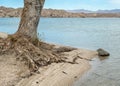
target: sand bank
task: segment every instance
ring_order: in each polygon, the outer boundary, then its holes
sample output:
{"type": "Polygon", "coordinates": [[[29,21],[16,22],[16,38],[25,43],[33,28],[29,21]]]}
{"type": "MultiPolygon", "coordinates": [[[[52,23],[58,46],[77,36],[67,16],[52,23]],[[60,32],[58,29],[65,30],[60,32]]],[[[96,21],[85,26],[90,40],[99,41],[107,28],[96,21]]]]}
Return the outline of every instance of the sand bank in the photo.
{"type": "MultiPolygon", "coordinates": [[[[0,56],[0,86],[72,86],[73,82],[79,78],[81,76],[88,70],[89,70],[90,66],[89,62],[92,58],[96,57],[97,53],[96,51],[87,50],[83,49],[76,49],[69,52],[65,52],[61,53],[67,58],[67,61],[71,61],[75,60],[76,64],[66,63],[53,63],[50,65],[39,68],[39,72],[41,73],[36,73],[29,77],[29,72],[28,68],[21,62],[16,60],[17,59],[13,58],[14,56],[15,55],[10,55],[0,56]],[[79,58],[75,59],[77,55],[79,58]],[[28,74],[28,77],[25,76],[27,76],[28,74]]],[[[66,46],[61,46],[55,45],[55,48],[64,47],[66,46]]]]}
{"type": "Polygon", "coordinates": [[[69,61],[72,61],[74,59],[75,55],[78,55],[84,59],[77,59],[77,63],[79,64],[62,63],[54,63],[48,66],[40,68],[40,70],[39,68],[40,74],[36,74],[28,78],[23,79],[15,86],[71,86],[75,80],[76,80],[81,76],[90,68],[89,59],[91,59],[97,55],[97,52],[88,50],[80,49],[76,50],[74,50],[70,52],[65,53],[65,54],[69,61]]]}

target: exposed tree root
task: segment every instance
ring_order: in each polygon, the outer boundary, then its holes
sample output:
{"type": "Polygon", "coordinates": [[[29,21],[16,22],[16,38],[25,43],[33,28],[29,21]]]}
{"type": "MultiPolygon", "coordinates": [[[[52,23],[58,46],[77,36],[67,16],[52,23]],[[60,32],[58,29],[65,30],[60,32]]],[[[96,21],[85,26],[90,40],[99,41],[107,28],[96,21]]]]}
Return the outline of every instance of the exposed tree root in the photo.
{"type": "Polygon", "coordinates": [[[0,39],[0,55],[9,54],[15,53],[16,57],[16,59],[18,59],[25,62],[29,67],[30,71],[33,72],[37,71],[40,66],[44,66],[50,64],[54,62],[56,63],[64,61],[65,58],[61,57],[58,53],[53,52],[53,49],[52,51],[53,46],[39,41],[40,40],[35,39],[37,40],[33,41],[29,38],[28,37],[17,34],[18,35],[9,35],[7,39],[0,39]]]}

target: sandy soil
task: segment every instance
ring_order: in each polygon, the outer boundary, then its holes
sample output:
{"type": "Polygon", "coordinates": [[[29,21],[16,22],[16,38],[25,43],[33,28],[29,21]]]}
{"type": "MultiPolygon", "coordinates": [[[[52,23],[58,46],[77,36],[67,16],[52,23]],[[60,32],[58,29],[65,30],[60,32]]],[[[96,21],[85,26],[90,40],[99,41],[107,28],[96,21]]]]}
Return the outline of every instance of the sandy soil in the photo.
{"type": "MultiPolygon", "coordinates": [[[[31,76],[29,76],[30,74],[29,70],[25,64],[21,61],[17,61],[14,54],[8,55],[0,56],[0,86],[72,86],[73,82],[76,80],[86,72],[90,67],[90,66],[89,62],[92,58],[97,56],[97,52],[96,51],[92,51],[83,49],[78,49],[68,52],[63,52],[62,54],[66,57],[68,61],[73,61],[76,57],[77,56],[81,57],[75,60],[77,64],[65,63],[53,63],[50,65],[43,67],[39,68],[39,72],[41,73],[35,73],[31,76]]],[[[54,47],[57,48],[62,47],[57,45],[54,47]]]]}
{"type": "Polygon", "coordinates": [[[25,66],[22,62],[18,61],[14,58],[16,56],[12,55],[8,55],[10,56],[6,55],[4,56],[0,56],[0,86],[13,86],[19,82],[22,78],[23,77],[27,75],[28,73],[29,75],[29,71],[27,67],[28,66],[25,66]]]}
{"type": "Polygon", "coordinates": [[[1,56],[0,59],[0,86],[71,86],[73,82],[86,72],[90,67],[89,63],[89,59],[91,59],[97,55],[97,52],[93,51],[86,50],[82,49],[77,49],[79,50],[72,50],[74,51],[64,53],[64,55],[69,59],[67,60],[72,61],[74,59],[75,55],[78,55],[84,59],[78,59],[75,61],[79,64],[62,63],[54,63],[48,66],[43,67],[39,69],[40,73],[40,74],[35,73],[35,74],[30,77],[25,77],[30,74],[27,68],[24,64],[19,61],[16,61],[16,59],[12,57],[15,55],[7,56],[1,56]]]}

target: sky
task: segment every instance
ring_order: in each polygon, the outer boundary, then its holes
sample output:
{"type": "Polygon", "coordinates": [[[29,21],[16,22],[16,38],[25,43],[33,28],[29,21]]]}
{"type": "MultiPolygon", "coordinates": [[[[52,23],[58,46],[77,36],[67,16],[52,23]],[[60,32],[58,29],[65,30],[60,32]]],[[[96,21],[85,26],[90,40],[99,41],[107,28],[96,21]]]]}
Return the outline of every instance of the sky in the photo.
{"type": "MultiPolygon", "coordinates": [[[[46,0],[45,3],[44,8],[48,8],[59,9],[72,10],[76,9],[80,9],[93,10],[93,11],[101,9],[102,10],[108,9],[106,10],[115,9],[120,9],[120,0],[46,0]]],[[[23,7],[23,4],[24,0],[0,0],[0,6],[12,7],[16,8],[21,7],[23,7]]]]}

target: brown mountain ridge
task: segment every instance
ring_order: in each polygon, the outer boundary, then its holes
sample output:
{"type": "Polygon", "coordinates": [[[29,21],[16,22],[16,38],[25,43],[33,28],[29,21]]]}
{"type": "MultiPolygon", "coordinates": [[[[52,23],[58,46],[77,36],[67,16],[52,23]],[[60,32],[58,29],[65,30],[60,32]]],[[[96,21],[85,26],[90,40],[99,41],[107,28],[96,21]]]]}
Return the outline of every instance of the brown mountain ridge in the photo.
{"type": "MultiPolygon", "coordinates": [[[[92,18],[101,17],[120,17],[120,13],[82,13],[84,12],[79,13],[69,12],[65,10],[50,9],[43,9],[41,16],[44,17],[60,18],[83,18],[92,17],[90,18],[94,17],[92,18]]],[[[22,10],[22,8],[11,8],[0,6],[0,17],[20,17],[22,10]]]]}

